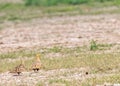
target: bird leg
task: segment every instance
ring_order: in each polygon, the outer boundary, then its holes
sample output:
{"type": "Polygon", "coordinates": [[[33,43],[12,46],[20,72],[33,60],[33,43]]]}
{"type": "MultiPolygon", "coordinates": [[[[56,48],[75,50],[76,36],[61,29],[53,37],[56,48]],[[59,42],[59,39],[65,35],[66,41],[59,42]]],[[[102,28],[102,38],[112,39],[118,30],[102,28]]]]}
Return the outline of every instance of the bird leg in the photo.
{"type": "Polygon", "coordinates": [[[36,70],[37,69],[33,69],[35,73],[36,70]]]}
{"type": "Polygon", "coordinates": [[[21,72],[17,72],[17,73],[19,76],[21,72]]]}
{"type": "Polygon", "coordinates": [[[39,68],[36,69],[38,73],[39,69],[39,68]]]}
{"type": "Polygon", "coordinates": [[[33,68],[34,72],[38,72],[39,70],[39,68],[35,68],[34,70],[33,68]]]}

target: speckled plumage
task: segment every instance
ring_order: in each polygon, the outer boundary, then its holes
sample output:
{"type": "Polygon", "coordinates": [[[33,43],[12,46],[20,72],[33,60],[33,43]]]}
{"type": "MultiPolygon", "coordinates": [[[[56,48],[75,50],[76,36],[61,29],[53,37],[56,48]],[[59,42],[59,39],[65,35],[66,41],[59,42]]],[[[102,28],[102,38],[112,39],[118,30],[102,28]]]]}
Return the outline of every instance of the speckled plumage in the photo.
{"type": "Polygon", "coordinates": [[[17,73],[19,75],[21,75],[19,74],[26,70],[25,66],[22,60],[21,59],[21,63],[12,70],[11,69],[10,73],[17,73]]]}

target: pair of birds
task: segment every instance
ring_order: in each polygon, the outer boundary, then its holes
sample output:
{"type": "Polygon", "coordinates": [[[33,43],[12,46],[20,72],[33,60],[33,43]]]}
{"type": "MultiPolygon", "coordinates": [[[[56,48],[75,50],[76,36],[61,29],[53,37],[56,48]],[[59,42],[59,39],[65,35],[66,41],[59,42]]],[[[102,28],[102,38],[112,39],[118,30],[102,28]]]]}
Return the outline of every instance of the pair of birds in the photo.
{"type": "MultiPolygon", "coordinates": [[[[41,63],[40,58],[40,54],[38,54],[37,53],[36,58],[32,64],[31,68],[30,69],[30,70],[34,70],[34,72],[36,72],[40,70],[42,64],[41,63]]],[[[19,76],[23,71],[27,70],[24,64],[23,60],[21,60],[21,63],[14,68],[14,69],[9,72],[12,73],[17,73],[19,76]]]]}

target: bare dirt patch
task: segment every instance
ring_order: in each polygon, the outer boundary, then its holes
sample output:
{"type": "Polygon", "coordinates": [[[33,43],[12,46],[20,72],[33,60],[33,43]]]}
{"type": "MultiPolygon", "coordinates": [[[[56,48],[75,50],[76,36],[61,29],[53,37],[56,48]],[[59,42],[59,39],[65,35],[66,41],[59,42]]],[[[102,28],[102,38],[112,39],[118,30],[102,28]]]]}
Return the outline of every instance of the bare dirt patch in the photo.
{"type": "Polygon", "coordinates": [[[73,69],[65,69],[51,70],[47,71],[43,70],[41,70],[37,73],[31,72],[33,71],[29,72],[24,72],[19,76],[14,75],[16,74],[11,74],[8,72],[0,74],[0,85],[3,85],[12,86],[10,85],[15,86],[20,86],[18,85],[22,86],[20,85],[25,86],[35,86],[38,84],[36,83],[43,82],[44,82],[45,86],[48,86],[46,85],[50,86],[49,84],[49,80],[54,79],[58,78],[57,79],[73,80],[75,78],[82,79],[83,77],[84,75],[85,77],[85,71],[89,70],[87,69],[89,68],[83,68],[77,69],[79,68],[75,68],[73,69]]]}
{"type": "MultiPolygon", "coordinates": [[[[104,74],[89,74],[89,72],[90,68],[74,68],[72,69],[59,69],[44,71],[46,70],[40,70],[39,72],[35,73],[31,71],[27,72],[23,72],[20,76],[18,76],[15,74],[10,74],[9,72],[1,73],[0,76],[1,77],[0,80],[0,85],[15,86],[38,86],[38,82],[40,85],[42,82],[42,86],[66,86],[65,83],[52,83],[51,85],[50,81],[53,80],[57,80],[55,79],[60,80],[65,80],[69,82],[72,82],[74,80],[80,81],[78,82],[81,83],[85,81],[87,79],[96,78],[100,78],[108,76],[112,76],[116,74],[115,73],[111,73],[110,75],[110,73],[106,74],[102,73],[104,74]],[[86,75],[86,72],[88,72],[88,75],[86,75]]],[[[75,86],[79,86],[82,84],[78,84],[75,86]]],[[[94,83],[93,83],[96,86],[98,85],[94,83]]],[[[72,86],[71,84],[70,86],[72,86]]],[[[102,86],[104,86],[103,84],[102,86]]],[[[109,86],[108,84],[107,86],[109,86]]]]}
{"type": "Polygon", "coordinates": [[[98,40],[99,43],[109,43],[107,44],[114,43],[120,43],[120,26],[119,28],[120,22],[120,16],[118,15],[90,15],[88,16],[67,16],[57,17],[47,18],[35,19],[31,21],[22,23],[5,23],[5,29],[1,30],[0,33],[0,52],[13,51],[17,49],[25,48],[38,47],[46,47],[57,45],[67,46],[71,47],[76,46],[88,45],[92,39],[97,40],[98,40]]]}

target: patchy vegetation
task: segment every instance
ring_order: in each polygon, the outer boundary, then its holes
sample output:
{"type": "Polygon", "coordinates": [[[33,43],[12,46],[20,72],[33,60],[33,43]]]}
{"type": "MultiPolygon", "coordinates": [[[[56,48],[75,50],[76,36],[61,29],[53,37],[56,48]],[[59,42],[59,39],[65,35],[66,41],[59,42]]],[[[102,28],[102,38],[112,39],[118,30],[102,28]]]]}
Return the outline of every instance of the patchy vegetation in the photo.
{"type": "MultiPolygon", "coordinates": [[[[120,54],[119,53],[115,53],[115,52],[111,54],[112,53],[103,53],[104,49],[103,51],[99,50],[93,51],[88,51],[90,50],[86,47],[82,47],[68,48],[56,47],[52,47],[54,48],[43,49],[44,51],[42,53],[42,57],[41,59],[44,66],[46,70],[56,69],[67,68],[72,68],[89,67],[94,69],[92,70],[94,74],[95,73],[100,72],[104,72],[110,70],[117,69],[115,68],[119,69],[119,65],[120,57],[119,59],[120,54]],[[52,54],[52,56],[50,56],[48,55],[52,54]],[[59,54],[58,55],[58,56],[55,55],[59,54]],[[114,58],[114,62],[113,60],[114,58]]],[[[8,62],[4,59],[15,58],[19,60],[19,58],[23,58],[24,60],[24,57],[30,59],[30,60],[26,60],[26,65],[28,65],[30,61],[31,64],[32,60],[32,57],[38,52],[30,51],[21,51],[17,52],[4,54],[3,57],[1,53],[1,61],[6,61],[6,65],[3,63],[0,64],[5,66],[4,67],[3,69],[0,69],[6,71],[8,70],[10,66],[8,68],[8,65],[9,63],[16,64],[16,61],[10,62],[8,60],[8,62]]],[[[39,49],[38,51],[40,51],[39,49]]]]}
{"type": "MultiPolygon", "coordinates": [[[[103,0],[103,3],[99,3],[99,1],[95,2],[94,1],[88,4],[74,5],[68,5],[70,4],[65,5],[63,4],[61,8],[61,5],[55,6],[57,5],[53,6],[49,6],[51,7],[45,6],[47,7],[41,6],[34,6],[35,3],[40,4],[37,2],[40,2],[41,4],[42,0],[30,0],[25,0],[27,1],[25,2],[33,6],[26,6],[22,3],[0,3],[0,13],[1,11],[0,18],[0,22],[3,23],[6,21],[18,22],[21,21],[27,21],[33,19],[45,17],[61,16],[66,15],[80,15],[78,14],[83,15],[91,15],[106,14],[110,13],[111,14],[118,13],[120,12],[119,9],[119,4],[117,0],[115,0],[115,3],[114,3],[111,1],[106,1],[104,2],[103,0]],[[116,8],[114,9],[111,8],[116,8]],[[32,8],[32,12],[31,10],[32,8]],[[112,10],[109,10],[110,9],[112,10]]],[[[80,1],[80,3],[85,1],[78,0],[74,0],[78,2],[80,1]]],[[[51,3],[52,0],[48,0],[50,3],[51,5],[52,1],[51,3]]],[[[43,1],[47,1],[45,2],[46,4],[47,2],[48,1],[44,0],[43,1]]],[[[87,2],[90,0],[86,0],[85,2],[87,2]]],[[[59,3],[59,1],[56,1],[56,3],[59,3]]],[[[68,0],[67,1],[65,0],[66,4],[68,0]]],[[[64,2],[65,1],[61,2],[64,3],[64,2]]],[[[75,1],[73,0],[71,0],[73,1],[75,1]]]]}
{"type": "MultiPolygon", "coordinates": [[[[20,84],[28,85],[27,84],[24,79],[24,81],[22,81],[23,76],[26,80],[30,80],[31,78],[36,77],[35,79],[31,81],[31,86],[36,84],[36,86],[42,86],[46,85],[46,84],[50,86],[53,85],[62,85],[75,86],[73,85],[79,86],[79,85],[83,86],[97,84],[104,84],[105,82],[118,83],[120,82],[115,80],[119,78],[119,76],[118,75],[120,70],[119,66],[120,58],[120,53],[116,52],[113,52],[103,53],[107,50],[102,50],[90,51],[88,47],[82,47],[68,48],[56,46],[55,47],[47,48],[43,48],[42,51],[41,57],[41,61],[44,67],[45,68],[41,68],[40,72],[38,73],[33,74],[31,71],[27,71],[27,73],[22,72],[21,78],[19,78],[20,82],[25,82],[20,84]],[[33,81],[37,79],[38,77],[39,79],[38,82],[33,81]],[[86,75],[86,72],[88,72],[88,75],[86,75]],[[36,82],[33,84],[32,82],[36,82]],[[39,78],[40,76],[42,78],[39,78]],[[113,60],[114,58],[114,62],[113,60]],[[50,55],[51,54],[53,55],[50,55]]],[[[0,72],[7,72],[7,71],[12,68],[16,65],[20,63],[20,58],[24,59],[25,65],[27,68],[28,69],[29,69],[31,64],[32,64],[34,54],[41,50],[42,49],[38,49],[37,52],[32,53],[30,53],[34,51],[22,51],[25,53],[17,52],[19,56],[23,56],[18,58],[12,59],[8,58],[9,54],[0,60],[0,64],[1,68],[0,67],[0,72]],[[6,57],[6,59],[4,58],[6,57]]],[[[13,78],[15,77],[8,73],[6,76],[13,78]]],[[[9,81],[17,84],[15,86],[19,84],[15,82],[17,81],[9,81]]],[[[14,57],[17,57],[15,53],[14,52],[14,57]]],[[[113,46],[107,46],[110,47],[115,47],[113,46]]]]}
{"type": "Polygon", "coordinates": [[[0,24],[1,22],[0,29],[0,45],[0,85],[3,86],[46,86],[89,86],[102,85],[106,83],[110,83],[112,85],[116,83],[120,83],[119,79],[120,63],[119,65],[120,59],[120,46],[119,41],[120,31],[119,27],[120,21],[119,13],[120,13],[119,9],[120,1],[118,0],[24,0],[23,3],[19,3],[18,4],[19,0],[15,3],[0,3],[0,24]],[[34,73],[33,71],[29,70],[34,60],[35,55],[41,52],[41,61],[43,66],[38,73],[34,73]],[[27,71],[21,73],[21,76],[15,76],[14,74],[10,74],[9,71],[21,63],[21,59],[23,59],[25,64],[25,68],[27,68],[27,71]]]}

